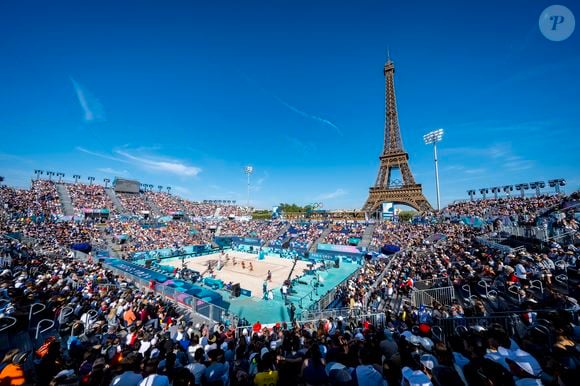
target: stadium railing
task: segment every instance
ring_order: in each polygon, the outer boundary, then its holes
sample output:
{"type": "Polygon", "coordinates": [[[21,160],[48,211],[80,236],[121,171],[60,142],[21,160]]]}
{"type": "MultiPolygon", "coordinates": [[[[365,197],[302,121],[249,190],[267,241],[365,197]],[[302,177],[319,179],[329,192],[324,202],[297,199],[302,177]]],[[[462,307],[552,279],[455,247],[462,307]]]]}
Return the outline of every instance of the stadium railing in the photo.
{"type": "MultiPolygon", "coordinates": [[[[374,326],[379,327],[384,327],[386,323],[386,317],[384,313],[358,313],[344,316],[340,315],[332,318],[336,321],[341,316],[345,327],[351,326],[357,326],[359,322],[367,321],[374,326]]],[[[295,322],[299,325],[302,326],[306,324],[310,324],[316,327],[320,323],[326,323],[329,319],[330,316],[326,317],[314,318],[310,315],[308,319],[301,319],[295,322]]],[[[252,330],[253,326],[249,325],[244,326],[236,326],[236,336],[239,337],[243,336],[243,330],[247,330],[250,337],[253,333],[252,330]]],[[[271,328],[275,324],[264,324],[263,327],[271,328]]]]}

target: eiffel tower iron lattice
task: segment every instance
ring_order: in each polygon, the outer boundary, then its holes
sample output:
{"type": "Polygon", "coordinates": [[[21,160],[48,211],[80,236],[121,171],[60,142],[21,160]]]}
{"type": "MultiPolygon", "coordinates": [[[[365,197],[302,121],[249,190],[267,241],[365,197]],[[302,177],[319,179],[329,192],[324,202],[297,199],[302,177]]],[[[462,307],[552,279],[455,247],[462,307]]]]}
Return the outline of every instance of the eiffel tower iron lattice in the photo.
{"type": "Polygon", "coordinates": [[[432,208],[423,193],[421,184],[416,183],[408,163],[409,156],[403,147],[397,112],[394,82],[394,64],[389,58],[384,66],[385,84],[385,95],[386,113],[383,151],[379,158],[380,166],[375,184],[369,190],[369,195],[362,210],[369,214],[375,214],[380,208],[382,203],[389,202],[407,205],[421,211],[431,211],[432,208]],[[391,172],[396,169],[400,171],[402,178],[402,183],[395,185],[391,172]]]}

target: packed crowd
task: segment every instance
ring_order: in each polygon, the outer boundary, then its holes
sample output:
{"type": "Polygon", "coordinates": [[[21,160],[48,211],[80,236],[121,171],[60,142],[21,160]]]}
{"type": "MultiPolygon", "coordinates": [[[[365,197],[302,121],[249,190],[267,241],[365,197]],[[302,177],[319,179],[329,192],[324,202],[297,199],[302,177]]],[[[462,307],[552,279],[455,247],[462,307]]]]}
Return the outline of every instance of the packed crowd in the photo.
{"type": "Polygon", "coordinates": [[[129,257],[133,252],[154,250],[168,248],[176,248],[191,245],[207,244],[212,242],[213,234],[211,227],[211,223],[205,222],[190,223],[177,221],[173,221],[157,226],[151,226],[133,221],[122,221],[114,220],[109,222],[107,230],[110,235],[114,236],[120,245],[120,252],[123,257],[129,257]]]}
{"type": "Polygon", "coordinates": [[[349,245],[350,244],[357,245],[361,238],[368,224],[363,222],[347,221],[336,221],[331,226],[331,230],[322,242],[324,243],[333,244],[349,245]]]}
{"type": "Polygon", "coordinates": [[[562,197],[555,195],[551,196],[527,197],[524,198],[515,196],[502,198],[459,202],[448,206],[443,210],[443,215],[464,216],[478,216],[486,219],[504,216],[511,218],[515,223],[526,224],[534,224],[538,215],[541,211],[552,207],[562,201],[562,197]]]}
{"type": "Polygon", "coordinates": [[[147,202],[147,197],[139,193],[116,193],[117,198],[118,198],[127,214],[141,215],[145,212],[151,212],[151,208],[147,202]]]}
{"type": "Polygon", "coordinates": [[[235,236],[261,239],[263,241],[275,239],[287,224],[286,221],[276,220],[246,221],[231,220],[220,223],[221,227],[220,236],[235,236]]]}
{"type": "Polygon", "coordinates": [[[105,191],[103,186],[95,184],[96,185],[89,185],[76,183],[74,184],[66,184],[76,215],[81,215],[83,209],[108,209],[112,212],[114,210],[114,206],[111,200],[105,191]]]}
{"type": "Polygon", "coordinates": [[[27,190],[21,189],[14,189],[4,186],[0,187],[0,194],[2,204],[13,213],[25,214],[31,216],[38,216],[49,217],[52,215],[57,215],[62,214],[59,197],[55,187],[54,182],[43,180],[33,180],[31,189],[27,190]]]}
{"type": "MultiPolygon", "coordinates": [[[[364,263],[359,272],[337,290],[336,306],[359,311],[346,318],[326,318],[310,323],[292,322],[263,326],[259,322],[245,328],[217,324],[205,325],[190,320],[188,315],[146,288],[135,288],[93,259],[75,261],[64,248],[75,242],[99,243],[107,235],[128,235],[125,252],[164,247],[170,248],[209,241],[220,223],[205,221],[193,223],[173,221],[161,227],[146,227],[136,222],[110,219],[106,229],[89,222],[60,222],[50,218],[35,218],[39,208],[44,213],[52,204],[34,204],[38,199],[14,189],[0,188],[0,235],[19,233],[32,240],[30,247],[8,237],[0,240],[0,314],[18,319],[0,338],[10,346],[0,366],[0,384],[79,385],[352,385],[575,385],[580,370],[578,312],[580,251],[575,244],[552,241],[549,245],[515,250],[494,248],[480,240],[480,231],[442,217],[432,224],[381,223],[375,227],[370,248],[379,250],[383,245],[397,245],[403,250],[392,256],[380,255],[364,263]],[[43,318],[60,321],[58,328],[19,348],[16,337],[27,336],[30,305],[38,301],[48,307],[32,319],[32,324],[43,318]],[[413,302],[413,294],[422,289],[453,288],[455,296],[451,302],[436,300],[422,307],[413,302]],[[24,348],[32,344],[35,349],[31,358],[24,348]],[[373,317],[355,316],[373,312],[373,317]]],[[[221,233],[274,240],[288,223],[278,221],[222,222],[221,233]]],[[[519,205],[515,211],[538,219],[564,199],[541,198],[519,205]]],[[[362,238],[363,223],[339,223],[326,241],[343,245],[348,238],[362,238]]],[[[286,233],[316,239],[320,223],[292,224],[286,233]]],[[[574,231],[577,208],[569,207],[548,215],[564,214],[560,221],[574,231]]],[[[41,201],[53,202],[50,185],[31,189],[45,192],[41,201]]],[[[480,206],[498,208],[497,204],[480,202],[480,206]]]]}
{"type": "Polygon", "coordinates": [[[293,249],[306,250],[319,238],[328,224],[326,221],[302,221],[290,225],[286,231],[275,240],[272,241],[271,246],[276,247],[281,247],[285,241],[290,240],[290,245],[293,249]]]}
{"type": "Polygon", "coordinates": [[[177,196],[168,193],[162,192],[153,192],[149,191],[149,192],[144,193],[146,200],[151,202],[155,206],[159,208],[161,214],[166,215],[171,214],[175,212],[183,212],[184,208],[181,202],[177,196]]]}
{"type": "Polygon", "coordinates": [[[186,212],[192,217],[200,218],[201,217],[210,217],[214,216],[218,207],[216,204],[208,203],[200,203],[194,202],[187,200],[182,200],[183,204],[186,208],[186,212]]]}

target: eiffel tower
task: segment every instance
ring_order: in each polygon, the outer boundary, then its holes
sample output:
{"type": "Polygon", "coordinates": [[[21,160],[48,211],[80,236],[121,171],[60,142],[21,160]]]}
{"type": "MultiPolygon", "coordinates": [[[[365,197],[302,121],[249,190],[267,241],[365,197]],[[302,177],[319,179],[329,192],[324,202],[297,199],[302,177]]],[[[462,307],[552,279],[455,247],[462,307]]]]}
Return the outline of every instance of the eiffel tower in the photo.
{"type": "Polygon", "coordinates": [[[403,148],[398,119],[394,83],[394,63],[388,58],[384,68],[384,72],[386,84],[386,113],[383,151],[379,158],[380,165],[376,182],[369,190],[369,196],[362,210],[371,215],[381,210],[381,203],[389,202],[408,205],[419,211],[431,211],[432,207],[423,194],[421,184],[416,183],[408,163],[409,155],[403,148]],[[394,183],[391,173],[393,169],[399,169],[402,176],[402,183],[394,183]]]}

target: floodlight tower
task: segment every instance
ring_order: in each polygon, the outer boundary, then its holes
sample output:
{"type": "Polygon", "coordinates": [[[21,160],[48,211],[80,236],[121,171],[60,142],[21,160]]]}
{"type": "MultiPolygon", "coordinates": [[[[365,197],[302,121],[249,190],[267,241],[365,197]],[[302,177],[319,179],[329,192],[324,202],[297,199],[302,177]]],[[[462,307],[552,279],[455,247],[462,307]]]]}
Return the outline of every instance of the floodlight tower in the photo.
{"type": "Polygon", "coordinates": [[[555,189],[555,193],[558,194],[560,193],[560,187],[562,187],[566,185],[566,180],[564,179],[554,179],[548,181],[550,187],[554,187],[555,189]]]}
{"type": "Polygon", "coordinates": [[[476,191],[472,189],[468,190],[467,192],[470,197],[470,200],[473,201],[474,201],[474,196],[476,193],[476,191]]]}
{"type": "Polygon", "coordinates": [[[529,187],[530,185],[530,189],[535,189],[537,197],[541,195],[541,189],[545,187],[545,183],[542,181],[537,181],[533,182],[530,182],[529,187]]]}
{"type": "Polygon", "coordinates": [[[423,137],[426,145],[433,144],[434,154],[435,172],[436,186],[437,206],[437,210],[440,211],[440,192],[439,183],[438,166],[437,147],[437,143],[441,141],[444,133],[443,129],[438,129],[428,133],[423,137]]]}
{"type": "Polygon", "coordinates": [[[247,176],[247,207],[250,207],[250,177],[254,170],[253,166],[249,165],[248,165],[244,168],[244,172],[247,176]]]}
{"type": "Polygon", "coordinates": [[[484,200],[486,199],[486,194],[490,192],[489,191],[488,188],[483,188],[479,189],[479,190],[482,195],[484,200]]]}
{"type": "Polygon", "coordinates": [[[513,186],[511,185],[505,185],[507,186],[503,186],[503,191],[505,192],[507,197],[509,198],[511,194],[511,193],[513,190],[513,186]]]}

